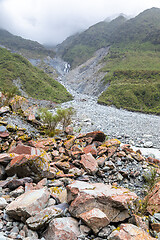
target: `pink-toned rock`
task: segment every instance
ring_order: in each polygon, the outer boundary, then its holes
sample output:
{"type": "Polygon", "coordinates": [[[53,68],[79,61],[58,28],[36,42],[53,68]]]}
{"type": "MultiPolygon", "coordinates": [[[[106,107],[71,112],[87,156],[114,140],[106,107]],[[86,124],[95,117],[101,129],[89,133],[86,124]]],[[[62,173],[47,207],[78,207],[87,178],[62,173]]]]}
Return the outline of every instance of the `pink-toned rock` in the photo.
{"type": "Polygon", "coordinates": [[[97,156],[97,150],[95,146],[93,145],[90,145],[86,146],[83,150],[85,154],[90,153],[95,157],[97,156]]]}
{"type": "Polygon", "coordinates": [[[3,153],[2,153],[0,155],[0,163],[4,165],[8,164],[14,157],[18,156],[18,154],[3,153]]]}
{"type": "Polygon", "coordinates": [[[150,163],[155,164],[159,166],[160,166],[160,160],[150,157],[149,156],[146,160],[150,163]]]}
{"type": "Polygon", "coordinates": [[[133,214],[131,218],[129,219],[129,223],[130,223],[137,226],[138,227],[139,227],[146,232],[148,232],[149,227],[143,219],[143,218],[137,215],[133,214]]]}
{"type": "Polygon", "coordinates": [[[36,181],[38,181],[45,177],[50,178],[52,178],[56,175],[51,174],[50,171],[50,167],[49,162],[45,159],[45,155],[38,156],[34,155],[26,155],[22,154],[12,159],[10,163],[7,165],[6,169],[6,173],[10,176],[17,174],[18,177],[31,177],[36,181]]]}
{"type": "Polygon", "coordinates": [[[39,212],[46,207],[48,201],[50,196],[50,194],[47,189],[48,188],[44,188],[39,190],[34,190],[28,191],[17,198],[7,206],[6,211],[6,212],[9,216],[19,220],[21,219],[23,221],[28,218],[39,212]]]}
{"type": "Polygon", "coordinates": [[[94,175],[98,170],[98,165],[96,160],[92,155],[91,153],[87,153],[89,154],[85,154],[81,156],[81,160],[80,163],[82,166],[89,174],[94,175]]]}
{"type": "Polygon", "coordinates": [[[106,153],[107,153],[108,148],[103,146],[99,146],[97,149],[98,153],[98,156],[100,156],[106,153]]]}
{"type": "Polygon", "coordinates": [[[56,208],[56,206],[51,206],[53,207],[48,207],[44,209],[35,215],[29,218],[28,218],[26,222],[29,228],[36,231],[41,229],[45,227],[52,219],[57,217],[63,214],[61,213],[63,212],[60,208],[56,208]]]}
{"type": "Polygon", "coordinates": [[[79,227],[78,226],[78,221],[75,219],[70,217],[67,217],[63,218],[58,218],[51,221],[48,228],[47,229],[44,235],[44,238],[47,240],[78,240],[78,236],[80,235],[79,227]]]}
{"type": "Polygon", "coordinates": [[[110,221],[109,220],[105,214],[105,213],[101,211],[101,210],[97,208],[93,208],[93,209],[87,212],[82,213],[79,217],[81,218],[83,222],[91,228],[96,235],[100,230],[101,229],[109,224],[110,221]]]}
{"type": "Polygon", "coordinates": [[[34,155],[41,155],[43,152],[44,151],[38,148],[31,147],[23,144],[18,144],[18,145],[10,150],[9,153],[23,154],[34,155]]]}
{"type": "Polygon", "coordinates": [[[12,111],[16,112],[16,111],[20,109],[20,110],[24,111],[29,108],[29,101],[23,97],[22,96],[18,96],[16,95],[15,97],[11,99],[10,103],[9,103],[12,109],[12,111]]]}
{"type": "Polygon", "coordinates": [[[109,237],[108,240],[153,240],[157,238],[152,238],[149,234],[136,226],[131,224],[122,224],[121,223],[120,228],[121,229],[113,231],[109,237]]]}
{"type": "Polygon", "coordinates": [[[30,183],[34,181],[29,177],[27,177],[20,179],[15,179],[9,180],[7,181],[6,179],[6,184],[2,187],[5,188],[10,188],[8,189],[13,190],[19,187],[20,186],[25,186],[26,183],[30,183]]]}
{"type": "Polygon", "coordinates": [[[116,152],[117,151],[117,147],[116,146],[112,146],[108,148],[108,153],[107,157],[109,158],[113,156],[116,152]]]}
{"type": "Polygon", "coordinates": [[[0,132],[0,136],[1,138],[5,138],[9,137],[9,132],[5,131],[4,132],[0,132]]]}
{"type": "Polygon", "coordinates": [[[152,216],[154,213],[158,213],[160,210],[160,181],[157,183],[156,183],[151,192],[151,193],[148,194],[145,199],[147,199],[147,210],[152,216]]]}
{"type": "Polygon", "coordinates": [[[45,150],[46,151],[51,150],[54,148],[52,147],[57,147],[57,144],[54,138],[46,138],[42,139],[43,138],[39,139],[36,141],[30,141],[30,145],[36,148],[41,148],[45,150]]]}
{"type": "Polygon", "coordinates": [[[72,137],[71,139],[65,141],[64,144],[66,148],[66,149],[70,149],[73,145],[75,141],[76,137],[72,137]]]}
{"type": "Polygon", "coordinates": [[[110,185],[108,185],[100,183],[91,184],[86,182],[78,181],[74,181],[73,183],[67,186],[68,195],[67,197],[70,204],[69,210],[72,216],[77,218],[83,213],[92,210],[93,208],[97,208],[101,210],[106,215],[109,220],[109,221],[116,222],[122,221],[129,217],[130,217],[130,215],[128,209],[129,205],[133,203],[137,198],[137,196],[135,193],[131,192],[127,189],[123,188],[115,188],[110,185]]]}
{"type": "Polygon", "coordinates": [[[151,223],[151,225],[152,229],[158,233],[160,233],[160,223],[151,223]]]}

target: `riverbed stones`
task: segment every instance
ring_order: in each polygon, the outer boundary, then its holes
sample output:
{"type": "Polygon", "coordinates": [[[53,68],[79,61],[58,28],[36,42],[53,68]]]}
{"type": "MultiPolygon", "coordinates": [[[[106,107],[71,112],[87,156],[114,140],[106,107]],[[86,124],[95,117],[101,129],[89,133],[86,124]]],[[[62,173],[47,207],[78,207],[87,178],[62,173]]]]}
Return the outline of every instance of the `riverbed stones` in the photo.
{"type": "Polygon", "coordinates": [[[12,217],[17,220],[21,220],[23,221],[39,212],[46,207],[47,204],[50,196],[50,194],[46,187],[38,190],[32,190],[28,191],[17,198],[6,207],[6,213],[11,217],[12,217]]]}
{"type": "Polygon", "coordinates": [[[44,235],[44,238],[47,240],[67,240],[78,240],[78,235],[79,237],[80,233],[78,225],[78,221],[75,219],[71,217],[67,217],[63,218],[58,218],[54,219],[50,222],[49,226],[46,231],[44,235]]]}

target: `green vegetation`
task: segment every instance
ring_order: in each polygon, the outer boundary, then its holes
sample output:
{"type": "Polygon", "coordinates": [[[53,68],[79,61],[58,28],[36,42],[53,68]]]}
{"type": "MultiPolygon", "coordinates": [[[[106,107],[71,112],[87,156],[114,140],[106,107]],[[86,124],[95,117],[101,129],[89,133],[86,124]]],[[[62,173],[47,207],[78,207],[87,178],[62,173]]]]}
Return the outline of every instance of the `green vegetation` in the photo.
{"type": "Polygon", "coordinates": [[[61,44],[60,44],[58,48],[58,52],[63,59],[71,64],[72,68],[76,67],[76,66],[81,64],[93,56],[94,52],[100,48],[108,46],[110,43],[110,35],[120,27],[126,20],[123,16],[119,16],[118,18],[110,22],[101,22],[96,24],[92,26],[87,30],[79,34],[73,35],[75,36],[70,37],[61,44]]]}
{"type": "Polygon", "coordinates": [[[123,44],[124,46],[137,43],[138,44],[143,44],[147,42],[151,43],[158,46],[160,42],[160,9],[156,8],[152,8],[143,12],[134,18],[129,20],[125,19],[122,15],[110,22],[103,21],[92,26],[85,31],[79,34],[73,36],[64,41],[58,48],[58,52],[64,60],[68,61],[71,65],[73,69],[76,66],[81,64],[87,60],[93,55],[95,51],[103,47],[106,47],[114,44],[119,45],[123,44]]]}
{"type": "Polygon", "coordinates": [[[110,105],[114,105],[118,108],[124,108],[128,110],[137,111],[148,113],[160,114],[160,64],[159,66],[160,53],[159,49],[149,43],[139,45],[135,44],[129,45],[124,48],[122,47],[112,47],[108,56],[103,60],[106,62],[106,66],[101,70],[107,73],[104,79],[103,79],[105,84],[109,84],[107,90],[102,93],[98,100],[98,103],[110,105]]]}
{"type": "Polygon", "coordinates": [[[53,51],[49,50],[48,50],[43,46],[37,42],[35,41],[27,40],[21,37],[17,36],[14,35],[5,30],[1,29],[0,30],[0,44],[12,50],[13,51],[21,53],[23,55],[28,58],[39,58],[50,55],[48,56],[54,57],[55,53],[53,51]]]}
{"type": "Polygon", "coordinates": [[[153,167],[149,169],[148,168],[149,172],[148,170],[147,173],[143,176],[148,187],[148,191],[150,191],[157,182],[160,181],[160,174],[159,174],[157,169],[153,167]]]}
{"type": "Polygon", "coordinates": [[[46,108],[44,108],[40,109],[40,115],[39,113],[40,118],[46,125],[47,128],[45,132],[47,134],[50,136],[54,136],[55,132],[56,132],[56,128],[59,123],[62,125],[63,131],[64,131],[67,126],[71,124],[72,120],[72,117],[75,112],[73,108],[71,106],[70,108],[64,109],[57,109],[56,114],[54,115],[46,108]]]}
{"type": "Polygon", "coordinates": [[[0,91],[2,91],[6,89],[7,88],[13,88],[13,80],[15,80],[20,79],[22,87],[21,88],[31,97],[38,99],[42,99],[54,101],[54,102],[59,103],[71,100],[73,98],[72,97],[63,86],[45,73],[37,68],[31,65],[28,60],[21,56],[17,54],[12,54],[7,50],[3,48],[0,48],[0,91]]]}

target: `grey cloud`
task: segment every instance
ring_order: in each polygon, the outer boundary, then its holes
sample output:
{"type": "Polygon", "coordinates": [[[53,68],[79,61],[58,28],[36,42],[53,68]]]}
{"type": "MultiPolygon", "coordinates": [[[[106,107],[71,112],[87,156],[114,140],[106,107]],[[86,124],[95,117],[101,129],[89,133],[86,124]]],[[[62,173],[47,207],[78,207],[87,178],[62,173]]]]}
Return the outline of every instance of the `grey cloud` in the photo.
{"type": "Polygon", "coordinates": [[[55,44],[62,42],[66,38],[70,35],[87,28],[92,25],[107,18],[107,17],[115,15],[119,13],[123,13],[127,15],[135,15],[144,10],[148,8],[154,7],[160,7],[160,3],[159,0],[136,0],[132,1],[124,0],[69,0],[6,0],[0,0],[0,27],[2,27],[17,35],[36,40],[42,43],[55,44]]]}

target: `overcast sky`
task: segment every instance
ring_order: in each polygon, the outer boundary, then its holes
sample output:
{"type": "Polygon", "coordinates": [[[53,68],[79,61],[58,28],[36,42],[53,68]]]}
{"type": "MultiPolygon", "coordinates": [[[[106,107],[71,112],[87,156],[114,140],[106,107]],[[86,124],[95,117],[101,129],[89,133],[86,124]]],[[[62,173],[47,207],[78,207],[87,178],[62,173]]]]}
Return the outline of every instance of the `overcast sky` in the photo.
{"type": "Polygon", "coordinates": [[[61,42],[70,35],[75,33],[78,31],[83,30],[96,23],[103,20],[108,17],[121,13],[123,13],[130,16],[134,16],[146,9],[153,7],[160,7],[160,0],[0,0],[0,27],[5,29],[16,35],[19,35],[23,37],[28,39],[35,40],[41,43],[53,44],[57,44],[61,42]]]}

